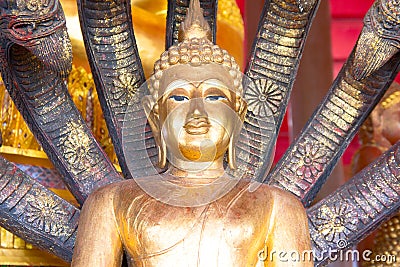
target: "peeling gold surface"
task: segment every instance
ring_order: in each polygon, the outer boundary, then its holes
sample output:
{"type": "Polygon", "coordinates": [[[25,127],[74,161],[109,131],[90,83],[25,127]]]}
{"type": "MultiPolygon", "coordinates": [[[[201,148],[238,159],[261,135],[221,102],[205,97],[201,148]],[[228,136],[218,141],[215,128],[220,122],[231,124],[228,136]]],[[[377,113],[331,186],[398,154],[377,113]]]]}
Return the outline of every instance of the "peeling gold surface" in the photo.
{"type": "MultiPolygon", "coordinates": [[[[68,87],[75,104],[112,161],[115,165],[117,161],[107,129],[98,100],[97,95],[91,75],[86,73],[89,68],[81,35],[77,13],[76,1],[61,1],[67,20],[67,25],[73,48],[74,62],[79,68],[73,68],[68,81],[68,87]],[[82,65],[86,70],[80,68],[82,65]]],[[[2,124],[3,145],[0,149],[1,153],[13,162],[24,163],[47,167],[53,167],[27,127],[5,90],[2,82],[0,82],[0,100],[3,104],[1,112],[2,124]]],[[[154,60],[164,49],[165,18],[168,4],[164,1],[133,0],[133,18],[140,51],[145,70],[148,75],[153,67],[154,60]]],[[[218,27],[219,41],[230,47],[229,50],[241,60],[243,55],[242,46],[238,44],[243,42],[243,24],[239,10],[233,0],[221,0],[219,4],[218,27]],[[224,41],[226,33],[231,39],[224,41]],[[238,38],[235,42],[231,42],[232,38],[238,38]]],[[[28,265],[40,265],[65,266],[59,260],[44,256],[42,258],[43,253],[35,249],[33,251],[31,245],[2,229],[1,231],[2,237],[1,242],[3,248],[18,248],[18,250],[2,250],[4,257],[0,258],[0,263],[5,264],[28,265]],[[32,249],[28,253],[25,249],[32,249]]],[[[126,75],[121,74],[120,83],[124,87],[133,81],[126,75]]],[[[118,40],[124,36],[116,36],[118,40]]],[[[81,152],[82,156],[87,154],[81,152]]],[[[72,138],[70,142],[76,139],[72,138]]]]}

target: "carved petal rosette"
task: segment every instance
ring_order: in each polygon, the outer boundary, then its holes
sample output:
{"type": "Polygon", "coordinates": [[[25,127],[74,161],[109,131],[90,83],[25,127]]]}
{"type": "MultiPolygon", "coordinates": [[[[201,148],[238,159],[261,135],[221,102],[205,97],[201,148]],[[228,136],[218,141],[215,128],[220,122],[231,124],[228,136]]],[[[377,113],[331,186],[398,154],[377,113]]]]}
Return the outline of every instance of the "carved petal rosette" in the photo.
{"type": "MultiPolygon", "coordinates": [[[[121,1],[79,0],[78,5],[82,31],[89,60],[99,98],[107,125],[114,147],[118,160],[125,178],[131,178],[122,149],[122,127],[123,121],[128,104],[132,101],[141,105],[139,101],[147,92],[139,92],[138,89],[145,81],[144,74],[139,56],[133,29],[132,24],[130,1],[121,1]]],[[[144,111],[138,110],[133,117],[138,117],[145,118],[144,111]]],[[[155,150],[154,140],[149,148],[155,150]]],[[[134,173],[140,176],[141,173],[134,173]]]]}
{"type": "Polygon", "coordinates": [[[283,98],[283,91],[281,87],[277,84],[269,80],[265,79],[258,79],[253,82],[248,86],[244,97],[247,101],[248,107],[248,111],[253,113],[256,116],[262,118],[270,117],[277,113],[279,105],[283,98]]]}
{"type": "Polygon", "coordinates": [[[264,5],[264,9],[261,16],[257,37],[254,41],[250,61],[245,74],[255,82],[246,88],[244,94],[249,105],[249,109],[239,141],[238,153],[246,156],[239,157],[238,168],[244,170],[248,177],[255,177],[258,181],[263,181],[268,171],[268,167],[275,143],[277,134],[281,125],[288,102],[289,97],[296,75],[307,34],[320,0],[306,1],[288,0],[284,1],[272,0],[267,0],[264,5]],[[246,138],[252,140],[251,151],[242,150],[242,144],[246,138]]]}
{"type": "Polygon", "coordinates": [[[78,222],[79,214],[79,210],[44,187],[18,169],[15,165],[0,157],[0,225],[10,231],[36,246],[54,254],[66,261],[71,261],[78,222]]]}
{"type": "Polygon", "coordinates": [[[370,232],[377,228],[382,221],[386,220],[400,208],[400,144],[399,142],[376,161],[370,165],[348,182],[323,200],[307,210],[314,254],[314,261],[316,266],[322,266],[329,262],[335,255],[331,255],[327,252],[334,251],[345,250],[355,245],[361,240],[370,232]]]}

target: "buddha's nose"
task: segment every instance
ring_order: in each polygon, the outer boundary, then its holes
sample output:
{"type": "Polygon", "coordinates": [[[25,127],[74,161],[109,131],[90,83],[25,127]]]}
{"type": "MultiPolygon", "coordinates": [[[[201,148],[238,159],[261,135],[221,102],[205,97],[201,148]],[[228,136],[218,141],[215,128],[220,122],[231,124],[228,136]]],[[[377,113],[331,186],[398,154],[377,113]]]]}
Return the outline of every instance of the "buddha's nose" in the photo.
{"type": "Polygon", "coordinates": [[[207,112],[205,110],[204,103],[202,98],[195,98],[190,101],[190,105],[188,115],[187,113],[185,124],[183,127],[185,128],[186,132],[193,135],[197,135],[204,134],[208,133],[210,126],[211,126],[209,121],[207,112]]]}
{"type": "Polygon", "coordinates": [[[208,115],[206,111],[204,106],[204,102],[203,98],[199,97],[197,98],[195,98],[190,101],[189,112],[188,112],[186,120],[188,121],[188,120],[196,118],[208,118],[208,115]]]}

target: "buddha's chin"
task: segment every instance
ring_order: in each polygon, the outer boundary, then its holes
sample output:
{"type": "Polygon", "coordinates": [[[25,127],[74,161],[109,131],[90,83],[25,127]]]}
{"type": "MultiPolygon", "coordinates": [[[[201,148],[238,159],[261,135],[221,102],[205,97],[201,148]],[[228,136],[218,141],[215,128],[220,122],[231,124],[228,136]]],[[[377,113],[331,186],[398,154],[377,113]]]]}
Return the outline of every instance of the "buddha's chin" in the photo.
{"type": "Polygon", "coordinates": [[[216,150],[216,145],[209,139],[203,139],[202,141],[198,142],[194,142],[190,145],[179,143],[179,150],[180,154],[183,158],[185,160],[197,162],[211,162],[215,160],[216,158],[217,151],[216,150]]]}
{"type": "Polygon", "coordinates": [[[201,134],[200,132],[196,132],[196,134],[190,134],[184,129],[177,138],[165,138],[166,143],[168,152],[174,159],[168,159],[169,161],[177,159],[177,160],[191,162],[213,162],[217,159],[224,155],[228,148],[229,142],[229,138],[224,138],[227,136],[223,134],[216,135],[212,135],[210,130],[208,133],[201,134]]]}

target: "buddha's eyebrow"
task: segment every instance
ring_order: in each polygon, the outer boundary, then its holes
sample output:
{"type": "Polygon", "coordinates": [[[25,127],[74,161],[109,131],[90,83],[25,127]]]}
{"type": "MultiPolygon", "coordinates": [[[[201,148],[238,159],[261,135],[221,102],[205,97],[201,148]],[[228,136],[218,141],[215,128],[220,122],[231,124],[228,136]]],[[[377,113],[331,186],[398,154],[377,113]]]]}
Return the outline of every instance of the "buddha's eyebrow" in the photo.
{"type": "Polygon", "coordinates": [[[177,79],[179,80],[174,80],[174,81],[168,84],[164,91],[164,95],[165,94],[177,88],[185,88],[189,86],[191,87],[194,85],[189,81],[181,79],[177,79]]]}
{"type": "Polygon", "coordinates": [[[212,78],[213,79],[208,79],[201,82],[201,84],[211,85],[216,86],[216,87],[225,89],[230,90],[228,86],[222,81],[218,79],[212,78]]]}

